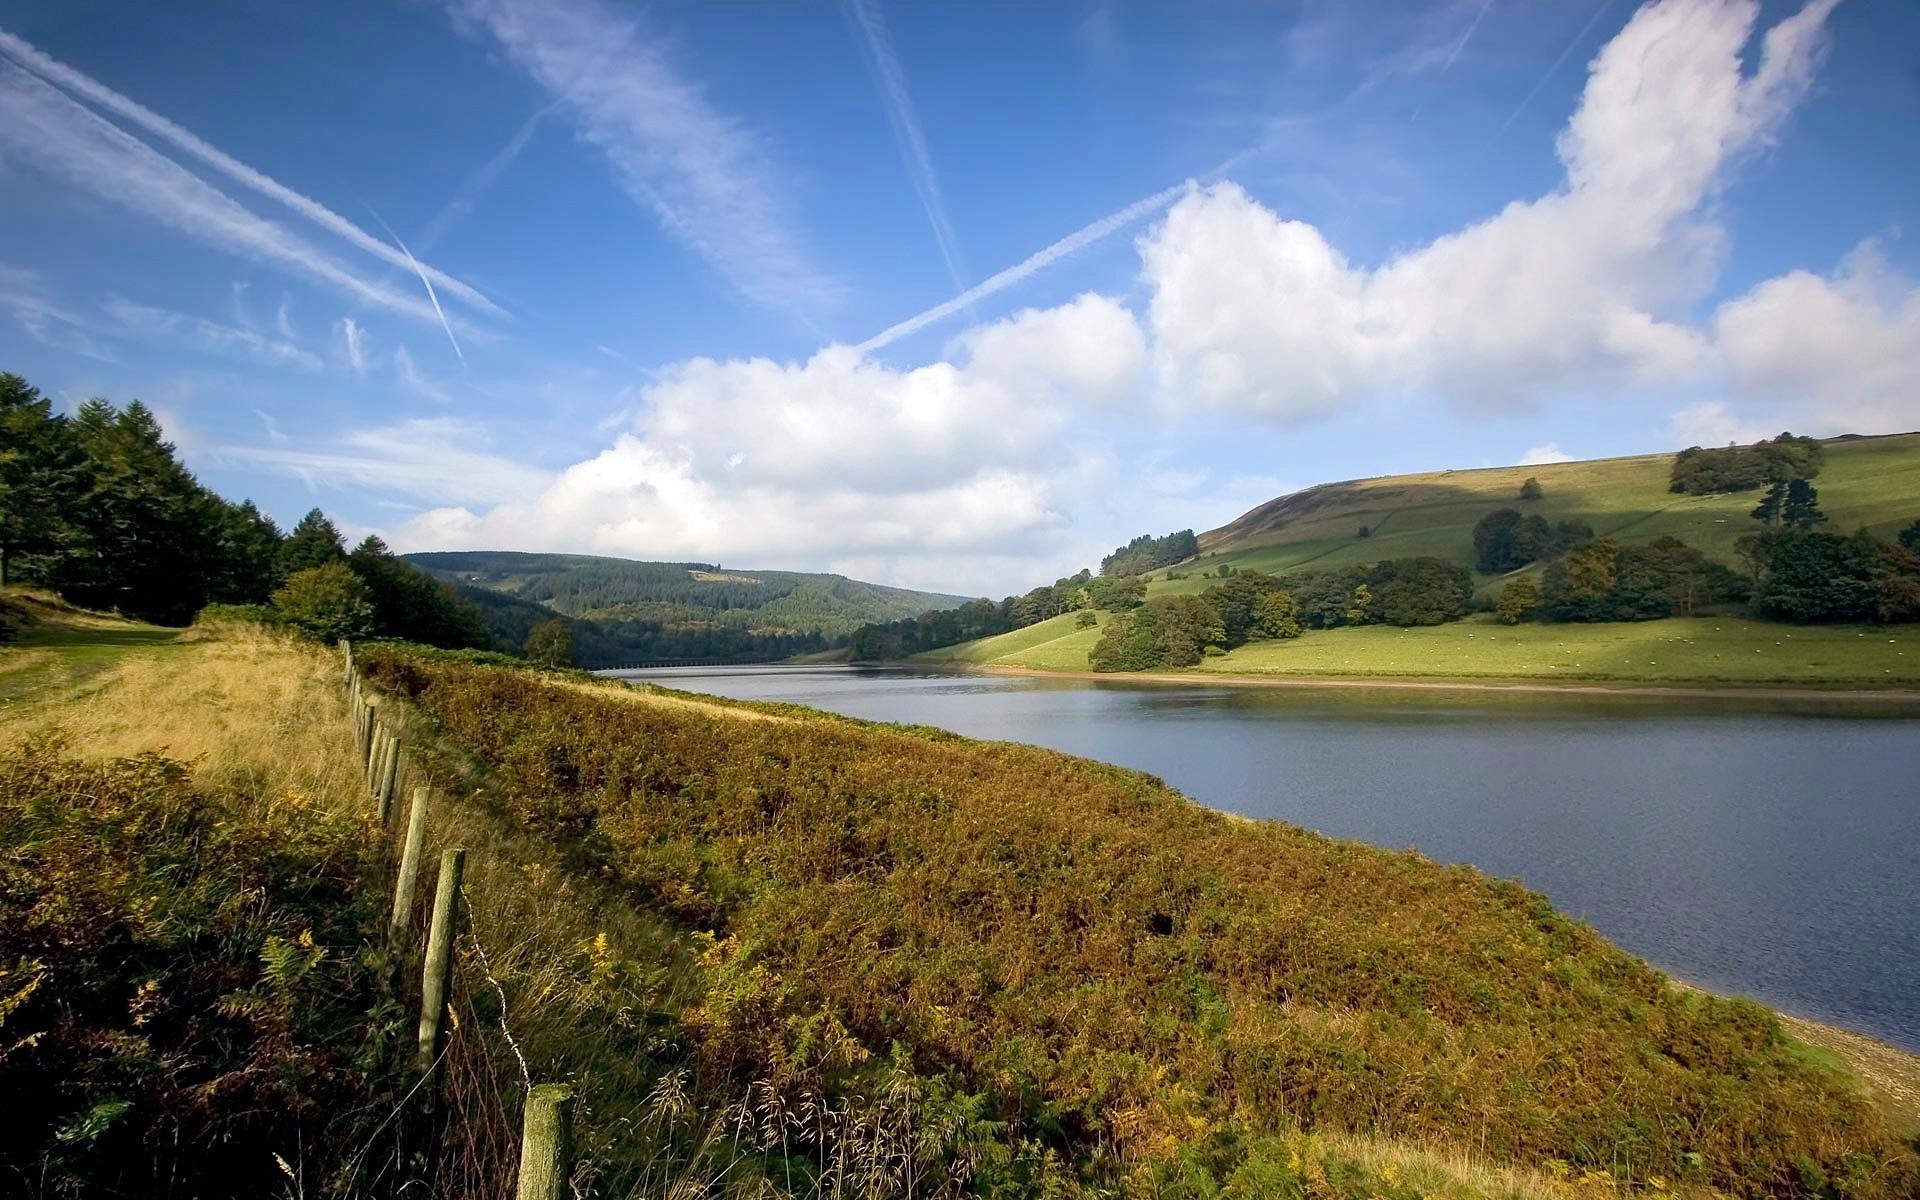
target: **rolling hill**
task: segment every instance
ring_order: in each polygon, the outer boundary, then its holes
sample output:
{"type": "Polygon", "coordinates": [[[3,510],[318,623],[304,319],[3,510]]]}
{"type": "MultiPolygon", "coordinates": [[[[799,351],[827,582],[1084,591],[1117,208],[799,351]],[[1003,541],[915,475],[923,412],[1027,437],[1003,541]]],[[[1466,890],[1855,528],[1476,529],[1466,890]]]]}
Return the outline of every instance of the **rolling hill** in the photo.
{"type": "MultiPolygon", "coordinates": [[[[1735,563],[1734,539],[1753,528],[1749,516],[1759,493],[1694,496],[1668,492],[1673,453],[1552,464],[1445,471],[1344,481],[1319,485],[1263,503],[1227,525],[1199,535],[1200,559],[1151,573],[1150,594],[1203,591],[1209,584],[1195,569],[1228,565],[1277,573],[1303,568],[1326,569],[1427,554],[1469,565],[1473,564],[1472,526],[1489,511],[1508,506],[1555,522],[1576,517],[1629,543],[1672,535],[1729,564],[1735,563]],[[1519,490],[1528,478],[1538,478],[1544,494],[1537,500],[1520,501],[1519,490]]],[[[1848,533],[1860,527],[1885,538],[1920,515],[1920,433],[1872,437],[1843,437],[1824,442],[1827,462],[1814,482],[1830,529],[1848,533]]]]}
{"type": "Polygon", "coordinates": [[[723,569],[718,564],[653,562],[584,555],[484,551],[419,553],[405,556],[410,563],[453,585],[479,608],[493,635],[508,649],[518,649],[533,626],[558,614],[575,620],[575,658],[582,666],[602,666],[650,659],[771,657],[817,650],[863,624],[958,606],[969,598],[875,585],[833,574],[723,569]]]}

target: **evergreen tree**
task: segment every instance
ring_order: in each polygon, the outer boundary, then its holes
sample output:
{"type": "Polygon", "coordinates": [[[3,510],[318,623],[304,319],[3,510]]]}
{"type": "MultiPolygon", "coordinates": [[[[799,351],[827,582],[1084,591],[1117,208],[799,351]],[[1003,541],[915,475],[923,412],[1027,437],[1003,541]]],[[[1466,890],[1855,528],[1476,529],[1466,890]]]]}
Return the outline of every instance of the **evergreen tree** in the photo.
{"type": "Polygon", "coordinates": [[[1795,478],[1787,481],[1780,516],[1781,522],[1789,528],[1807,531],[1826,521],[1826,515],[1819,510],[1817,490],[1804,478],[1795,478]]]}
{"type": "Polygon", "coordinates": [[[437,580],[393,555],[382,540],[370,534],[347,558],[347,564],[365,585],[372,610],[372,632],[375,636],[396,638],[447,648],[486,648],[492,640],[477,610],[437,580]]]}
{"type": "Polygon", "coordinates": [[[83,403],[71,424],[87,464],[73,511],[74,543],[48,571],[49,580],[71,600],[94,607],[113,608],[163,622],[184,623],[210,598],[208,565],[214,558],[213,520],[223,502],[201,487],[177,460],[153,413],[137,400],[120,411],[101,399],[83,403]]]}
{"type": "Polygon", "coordinates": [[[1540,499],[1543,495],[1543,489],[1538,479],[1530,476],[1523,484],[1519,493],[1519,498],[1523,500],[1533,500],[1540,499]]]}
{"type": "Polygon", "coordinates": [[[302,517],[282,545],[280,556],[280,570],[286,575],[342,560],[346,557],[344,540],[336,526],[316,507],[302,517]]]}
{"type": "Polygon", "coordinates": [[[0,373],[0,587],[12,581],[13,569],[20,557],[55,553],[70,540],[72,509],[84,463],[66,420],[52,413],[50,402],[18,375],[0,373]]]}

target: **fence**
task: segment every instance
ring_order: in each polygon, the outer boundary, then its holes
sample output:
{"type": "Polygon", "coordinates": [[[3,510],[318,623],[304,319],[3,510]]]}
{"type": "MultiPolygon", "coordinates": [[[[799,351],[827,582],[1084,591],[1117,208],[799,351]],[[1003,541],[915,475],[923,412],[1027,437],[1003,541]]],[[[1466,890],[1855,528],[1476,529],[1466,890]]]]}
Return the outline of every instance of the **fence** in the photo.
{"type": "MultiPolygon", "coordinates": [[[[430,1178],[434,1171],[435,1127],[440,1108],[454,942],[460,923],[466,850],[453,846],[443,851],[421,952],[417,1037],[412,1065],[416,1100],[402,1154],[415,1173],[430,1178]]],[[[403,725],[391,719],[360,675],[351,644],[342,639],[343,676],[354,727],[356,747],[383,834],[390,842],[395,833],[396,799],[408,781],[409,754],[403,725]]],[[[571,1089],[560,1083],[530,1083],[523,1105],[517,1200],[563,1200],[572,1171],[571,1089]]],[[[397,865],[386,942],[395,970],[405,960],[418,902],[418,879],[433,791],[430,779],[411,788],[397,865]]],[[[404,992],[404,981],[394,980],[395,992],[404,992]]]]}

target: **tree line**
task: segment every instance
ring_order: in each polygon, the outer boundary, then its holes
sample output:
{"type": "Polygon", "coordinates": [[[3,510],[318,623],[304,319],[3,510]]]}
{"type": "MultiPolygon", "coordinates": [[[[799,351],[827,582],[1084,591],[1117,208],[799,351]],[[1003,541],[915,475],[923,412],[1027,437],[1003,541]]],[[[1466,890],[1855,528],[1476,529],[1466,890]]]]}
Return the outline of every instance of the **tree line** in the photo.
{"type": "Polygon", "coordinates": [[[1140,535],[1101,559],[1100,574],[1104,576],[1140,575],[1196,557],[1199,552],[1196,535],[1190,528],[1159,537],[1140,535]]]}
{"type": "Polygon", "coordinates": [[[446,586],[393,555],[379,538],[369,536],[350,552],[334,523],[316,508],[286,534],[250,501],[230,502],[199,483],[179,460],[152,410],[136,400],[121,408],[101,399],[88,400],[71,416],[55,413],[49,400],[16,374],[0,374],[0,582],[45,585],[75,603],[164,624],[183,625],[203,611],[239,613],[286,624],[316,637],[389,637],[449,648],[490,648],[494,642],[475,608],[446,586]]]}
{"type": "Polygon", "coordinates": [[[1720,448],[1691,447],[1679,452],[1670,470],[1670,492],[1695,495],[1732,493],[1751,490],[1794,479],[1810,480],[1816,476],[1824,462],[1824,448],[1818,440],[1784,432],[1777,437],[1745,446],[1732,445],[1720,448]]]}

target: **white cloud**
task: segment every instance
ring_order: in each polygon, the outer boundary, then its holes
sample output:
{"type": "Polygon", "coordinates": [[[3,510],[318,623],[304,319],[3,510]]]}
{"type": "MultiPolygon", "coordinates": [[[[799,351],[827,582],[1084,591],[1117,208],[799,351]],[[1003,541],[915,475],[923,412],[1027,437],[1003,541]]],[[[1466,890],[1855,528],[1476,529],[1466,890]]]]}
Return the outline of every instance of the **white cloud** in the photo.
{"type": "Polygon", "coordinates": [[[791,191],[758,138],[734,118],[714,108],[698,85],[683,77],[662,46],[643,38],[635,24],[599,4],[530,5],[510,0],[460,0],[452,6],[463,27],[484,31],[525,71],[574,115],[582,138],[604,153],[623,189],[671,235],[702,256],[746,296],[767,306],[804,312],[839,302],[843,289],[809,260],[782,198],[791,191]]]}
{"type": "Polygon", "coordinates": [[[242,357],[263,365],[294,368],[309,371],[320,370],[323,365],[319,357],[287,341],[265,336],[250,329],[236,327],[162,308],[139,304],[121,297],[112,297],[104,304],[104,311],[126,329],[149,337],[173,339],[201,352],[242,357]]]}
{"type": "Polygon", "coordinates": [[[227,252],[274,265],[334,287],[357,300],[427,321],[438,321],[431,305],[357,274],[294,233],[245,209],[230,197],[26,71],[0,59],[0,155],[16,156],[105,200],[123,206],[227,252]]]}
{"type": "Polygon", "coordinates": [[[1737,416],[1725,401],[1702,401],[1684,407],[1673,415],[1672,428],[1678,441],[1689,446],[1716,446],[1751,443],[1769,435],[1760,426],[1737,416]]]}
{"type": "Polygon", "coordinates": [[[1543,445],[1529,448],[1515,465],[1541,465],[1574,461],[1574,456],[1566,452],[1555,442],[1550,442],[1543,445]]]}
{"type": "Polygon", "coordinates": [[[1873,243],[1859,246],[1831,277],[1798,270],[1763,283],[1717,310],[1715,336],[1734,378],[1744,391],[1774,401],[1786,401],[1806,417],[1794,426],[1795,432],[1826,434],[1920,428],[1920,289],[1888,267],[1873,243]]]}
{"type": "Polygon", "coordinates": [[[1060,550],[1084,467],[1067,448],[1066,425],[1084,403],[1118,403],[1137,392],[1146,359],[1144,339],[1131,314],[1110,299],[1088,294],[1056,309],[1026,311],[959,339],[953,360],[902,371],[865,359],[850,347],[830,346],[804,362],[693,360],[668,369],[647,388],[635,424],[602,453],[560,472],[536,497],[482,511],[454,506],[424,514],[394,532],[394,542],[412,548],[501,546],[795,565],[824,562],[889,563],[888,578],[932,582],[918,564],[938,562],[950,587],[1007,578],[994,563],[1060,550]]]}
{"type": "MultiPolygon", "coordinates": [[[[177,124],[49,56],[13,34],[0,29],[0,52],[20,67],[61,88],[78,95],[170,144],[246,187],[276,201],[360,249],[395,266],[410,266],[411,260],[326,207],[229,156],[177,124]]],[[[423,274],[476,308],[496,314],[501,311],[476,289],[433,268],[421,266],[423,274]]]]}
{"type": "Polygon", "coordinates": [[[1753,75],[1741,71],[1757,6],[1733,0],[1663,0],[1642,9],[1595,60],[1580,108],[1557,145],[1567,174],[1563,187],[1370,269],[1352,264],[1314,226],[1281,218],[1229,183],[1185,197],[1141,244],[1157,370],[1168,397],[1177,403],[1235,408],[1285,420],[1310,418],[1376,391],[1431,392],[1468,406],[1501,406],[1611,378],[1635,383],[1689,378],[1711,355],[1706,338],[1678,318],[1712,281],[1724,234],[1701,213],[1735,160],[1768,143],[1809,82],[1831,0],[1818,0],[1768,31],[1753,75]]]}

